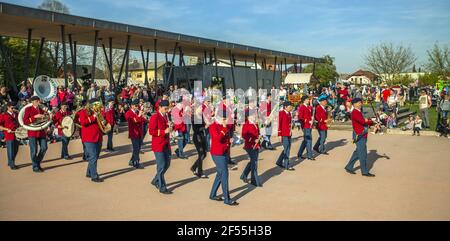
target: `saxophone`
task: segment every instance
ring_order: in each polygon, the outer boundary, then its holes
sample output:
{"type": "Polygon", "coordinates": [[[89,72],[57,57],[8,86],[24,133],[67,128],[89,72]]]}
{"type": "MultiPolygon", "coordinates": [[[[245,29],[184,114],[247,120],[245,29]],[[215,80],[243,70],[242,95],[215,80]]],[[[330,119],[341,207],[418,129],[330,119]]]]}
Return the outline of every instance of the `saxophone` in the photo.
{"type": "Polygon", "coordinates": [[[330,129],[332,122],[332,108],[331,106],[327,106],[327,120],[326,118],[325,123],[328,129],[329,127],[330,129]]]}

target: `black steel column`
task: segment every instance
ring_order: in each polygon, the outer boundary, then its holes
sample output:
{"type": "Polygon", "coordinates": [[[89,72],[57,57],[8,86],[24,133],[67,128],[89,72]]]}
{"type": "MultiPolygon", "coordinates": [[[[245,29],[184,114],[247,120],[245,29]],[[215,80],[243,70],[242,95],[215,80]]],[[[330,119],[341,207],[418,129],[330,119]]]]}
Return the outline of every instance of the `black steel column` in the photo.
{"type": "Polygon", "coordinates": [[[157,56],[157,39],[154,39],[154,80],[155,84],[154,82],[155,89],[156,91],[157,85],[158,75],[157,70],[158,72],[157,56]]]}
{"type": "Polygon", "coordinates": [[[315,78],[315,74],[316,64],[314,61],[313,65],[313,69],[312,74],[315,78]]]}
{"type": "Polygon", "coordinates": [[[76,78],[76,50],[74,49],[74,45],[72,37],[72,34],[68,34],[69,44],[71,58],[72,68],[72,77],[73,75],[74,86],[72,87],[77,87],[76,78]]]}
{"type": "Polygon", "coordinates": [[[56,77],[58,70],[58,64],[59,48],[59,42],[57,42],[55,46],[55,53],[54,68],[54,76],[56,77]]]}
{"type": "Polygon", "coordinates": [[[167,86],[170,82],[170,79],[172,75],[173,68],[175,59],[176,51],[178,47],[178,42],[176,42],[174,47],[173,52],[171,64],[167,80],[168,80],[167,82],[167,86]]]}
{"type": "Polygon", "coordinates": [[[299,69],[299,73],[302,73],[302,61],[300,61],[299,69]]]}
{"type": "Polygon", "coordinates": [[[229,50],[229,52],[230,64],[232,77],[233,89],[236,89],[235,79],[234,68],[233,59],[231,50],[229,50]]]}
{"type": "Polygon", "coordinates": [[[218,63],[216,51],[216,48],[213,49],[214,57],[215,66],[216,80],[220,79],[219,78],[218,73],[218,63]]]}
{"type": "Polygon", "coordinates": [[[25,70],[24,68],[25,80],[25,84],[29,76],[29,72],[30,52],[31,44],[32,38],[31,40],[32,34],[32,29],[28,29],[27,42],[27,46],[25,58],[25,70]]]}
{"type": "Polygon", "coordinates": [[[36,59],[35,69],[33,81],[32,83],[34,84],[34,80],[38,75],[39,68],[41,56],[45,41],[45,38],[42,37],[41,40],[40,45],[36,59]]]}
{"type": "Polygon", "coordinates": [[[207,63],[207,53],[205,49],[204,54],[204,62],[203,60],[205,66],[207,63]]]}
{"type": "Polygon", "coordinates": [[[74,40],[73,45],[74,50],[73,48],[74,55],[73,60],[73,75],[74,83],[74,87],[77,87],[78,86],[77,77],[77,41],[75,41],[74,40]]]}
{"type": "Polygon", "coordinates": [[[65,34],[65,26],[63,25],[61,25],[61,38],[63,54],[63,65],[64,83],[66,88],[68,86],[67,69],[67,58],[66,51],[65,34]]]}
{"type": "Polygon", "coordinates": [[[120,85],[120,83],[122,80],[122,78],[123,68],[128,54],[130,41],[130,35],[128,35],[127,38],[126,46],[124,55],[122,61],[119,73],[118,80],[118,84],[116,85],[120,85]]]}
{"type": "Polygon", "coordinates": [[[109,68],[110,75],[109,73],[110,77],[110,91],[113,90],[114,84],[113,68],[112,57],[112,37],[109,37],[109,57],[110,69],[109,68]]]}
{"type": "Polygon", "coordinates": [[[97,29],[95,32],[93,51],[93,59],[91,72],[92,82],[95,82],[96,63],[97,52],[98,40],[98,36],[99,32],[97,29]]]}
{"type": "Polygon", "coordinates": [[[256,81],[256,91],[258,97],[259,85],[258,76],[257,61],[257,54],[254,54],[255,71],[256,81]]]}
{"type": "Polygon", "coordinates": [[[272,83],[275,83],[276,67],[277,63],[277,57],[276,55],[274,64],[273,69],[273,79],[272,83]]]}
{"type": "Polygon", "coordinates": [[[125,86],[129,83],[126,82],[128,82],[129,66],[129,50],[126,54],[126,58],[125,71],[125,79],[124,83],[121,84],[124,84],[125,86]]]}
{"type": "Polygon", "coordinates": [[[147,61],[145,59],[143,46],[141,44],[140,46],[140,50],[143,64],[144,72],[144,85],[147,85],[148,84],[148,80],[147,71],[148,70],[147,65],[147,61]]]}
{"type": "Polygon", "coordinates": [[[286,74],[287,76],[288,70],[287,65],[287,61],[285,57],[284,62],[286,74]]]}
{"type": "Polygon", "coordinates": [[[294,66],[294,72],[297,73],[298,73],[297,63],[295,61],[294,66]]]}

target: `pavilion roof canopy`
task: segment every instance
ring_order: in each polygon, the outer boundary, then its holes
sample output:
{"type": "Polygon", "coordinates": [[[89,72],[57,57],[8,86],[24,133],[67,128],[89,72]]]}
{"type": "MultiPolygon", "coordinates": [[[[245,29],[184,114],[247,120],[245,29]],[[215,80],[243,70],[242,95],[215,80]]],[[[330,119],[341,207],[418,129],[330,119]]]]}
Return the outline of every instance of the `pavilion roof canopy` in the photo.
{"type": "Polygon", "coordinates": [[[215,48],[218,58],[228,59],[230,49],[238,61],[246,61],[253,62],[255,53],[259,62],[265,58],[268,64],[273,63],[276,56],[279,62],[286,59],[287,64],[301,63],[306,64],[315,62],[318,63],[323,62],[323,59],[249,46],[204,38],[137,26],[59,13],[33,8],[26,7],[0,2],[0,35],[14,37],[27,38],[28,29],[32,29],[32,39],[39,39],[44,36],[47,41],[61,41],[60,25],[65,25],[65,32],[72,35],[72,39],[79,44],[94,46],[94,40],[95,30],[99,30],[99,44],[104,44],[108,47],[108,38],[112,37],[113,48],[122,49],[126,49],[127,36],[131,35],[130,50],[140,50],[141,44],[145,50],[147,49],[153,50],[154,39],[157,39],[157,52],[162,53],[166,51],[171,54],[177,41],[186,56],[194,56],[203,57],[206,50],[208,54],[215,48]]]}

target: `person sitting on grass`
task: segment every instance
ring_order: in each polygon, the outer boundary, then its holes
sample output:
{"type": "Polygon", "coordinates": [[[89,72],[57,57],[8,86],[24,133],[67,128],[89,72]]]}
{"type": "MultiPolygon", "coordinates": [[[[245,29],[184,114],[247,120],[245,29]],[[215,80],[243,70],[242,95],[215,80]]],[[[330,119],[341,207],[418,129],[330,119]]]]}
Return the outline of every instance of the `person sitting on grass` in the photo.
{"type": "Polygon", "coordinates": [[[420,131],[422,128],[422,120],[419,115],[416,115],[414,122],[414,127],[412,136],[413,134],[413,137],[416,133],[417,131],[417,136],[420,136],[420,131]]]}
{"type": "Polygon", "coordinates": [[[449,123],[450,119],[448,118],[440,118],[439,122],[438,123],[437,131],[439,132],[439,137],[446,137],[450,138],[448,135],[450,132],[450,128],[449,123]]]}
{"type": "Polygon", "coordinates": [[[402,131],[404,131],[413,130],[414,126],[414,116],[412,115],[411,114],[406,122],[405,120],[405,124],[406,124],[403,128],[402,126],[402,131]]]}

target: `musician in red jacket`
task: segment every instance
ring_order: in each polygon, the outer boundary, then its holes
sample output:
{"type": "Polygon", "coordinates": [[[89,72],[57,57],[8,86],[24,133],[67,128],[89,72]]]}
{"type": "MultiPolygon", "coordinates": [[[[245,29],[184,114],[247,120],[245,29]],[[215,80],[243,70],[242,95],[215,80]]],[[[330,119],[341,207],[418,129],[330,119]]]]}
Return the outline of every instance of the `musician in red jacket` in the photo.
{"type": "Polygon", "coordinates": [[[310,99],[307,95],[303,95],[301,99],[301,104],[298,109],[298,120],[300,120],[300,123],[304,134],[304,138],[301,144],[300,148],[298,152],[297,157],[301,159],[304,151],[306,148],[307,152],[307,158],[310,160],[316,160],[313,158],[312,145],[312,123],[313,125],[312,112],[313,108],[310,104],[310,99]]]}
{"type": "Polygon", "coordinates": [[[168,117],[167,113],[169,108],[169,100],[161,100],[158,106],[159,110],[151,116],[149,126],[149,133],[152,137],[152,147],[156,160],[157,168],[157,172],[154,178],[151,183],[158,188],[161,193],[166,194],[172,194],[167,188],[164,176],[170,165],[170,158],[171,154],[170,143],[170,132],[172,131],[172,127],[169,126],[168,117]]]}
{"type": "Polygon", "coordinates": [[[295,170],[294,168],[289,166],[289,160],[291,144],[291,139],[292,133],[291,128],[292,116],[291,112],[293,107],[289,101],[285,101],[283,104],[284,109],[279,112],[278,121],[278,135],[280,138],[283,146],[283,150],[277,160],[276,165],[287,170],[291,171],[295,170]]]}
{"type": "Polygon", "coordinates": [[[7,103],[7,108],[6,112],[0,115],[0,131],[4,131],[6,145],[7,149],[8,165],[11,170],[16,170],[19,168],[15,164],[15,158],[17,154],[19,146],[19,142],[16,140],[14,131],[19,127],[18,118],[18,114],[15,108],[14,102],[7,103]]]}
{"type": "MultiPolygon", "coordinates": [[[[81,110],[79,113],[79,120],[83,134],[82,135],[82,142],[84,142],[86,155],[86,158],[89,163],[87,168],[86,177],[90,178],[94,182],[102,182],[103,180],[99,178],[97,171],[97,161],[101,150],[102,144],[102,133],[98,125],[97,118],[97,114],[91,110],[88,105],[85,110],[81,110]]],[[[93,104],[99,100],[95,98],[89,99],[89,105],[93,104]]]]}
{"type": "Polygon", "coordinates": [[[116,115],[115,116],[114,102],[116,102],[112,99],[108,101],[108,105],[102,113],[103,116],[107,123],[110,124],[111,128],[111,131],[107,133],[108,140],[107,141],[107,151],[114,151],[113,144],[113,130],[115,125],[115,121],[116,115]]]}
{"type": "Polygon", "coordinates": [[[230,148],[229,139],[230,139],[229,132],[227,125],[228,123],[226,110],[222,110],[222,113],[218,113],[218,118],[214,123],[209,126],[209,130],[211,138],[211,143],[210,152],[213,160],[216,166],[217,173],[211,190],[209,198],[216,201],[224,201],[225,204],[233,206],[239,204],[236,202],[231,200],[229,193],[228,180],[229,175],[228,172],[228,160],[227,156],[230,148]],[[222,186],[223,198],[217,196],[217,192],[220,185],[222,186]]]}
{"type": "Polygon", "coordinates": [[[181,97],[177,102],[176,106],[172,109],[171,114],[171,118],[174,124],[174,126],[173,130],[176,131],[177,135],[177,141],[178,147],[175,151],[176,154],[178,158],[183,159],[187,159],[187,158],[184,154],[183,150],[185,146],[186,146],[188,141],[187,138],[187,127],[184,121],[184,110],[183,105],[181,97]]]}
{"type": "Polygon", "coordinates": [[[362,174],[364,176],[371,177],[375,177],[375,175],[370,173],[367,167],[367,162],[366,164],[367,156],[367,139],[368,135],[369,127],[374,124],[371,119],[365,119],[363,115],[361,109],[362,105],[362,101],[360,98],[356,98],[352,100],[353,108],[351,115],[353,130],[353,141],[356,145],[356,149],[353,153],[348,163],[345,168],[346,171],[351,174],[356,174],[354,171],[354,165],[357,160],[359,160],[362,174]]]}
{"type": "Polygon", "coordinates": [[[251,171],[251,179],[250,183],[255,186],[260,187],[262,186],[258,176],[257,169],[257,163],[259,154],[260,144],[261,139],[260,132],[257,121],[257,111],[252,112],[250,109],[249,112],[245,114],[248,115],[247,119],[245,123],[242,128],[242,136],[245,142],[244,147],[245,151],[249,154],[250,162],[246,166],[240,178],[245,182],[247,182],[247,177],[251,171]]]}
{"type": "Polygon", "coordinates": [[[144,121],[143,112],[139,110],[139,101],[136,99],[132,101],[130,109],[125,113],[125,118],[128,123],[128,127],[129,137],[131,140],[133,149],[132,156],[129,162],[129,166],[135,167],[136,169],[140,169],[144,168],[140,165],[140,159],[139,155],[141,150],[141,146],[143,133],[143,125],[144,121]]]}
{"type": "Polygon", "coordinates": [[[77,125],[79,129],[79,136],[81,139],[82,146],[83,150],[83,154],[82,159],[83,161],[87,161],[85,147],[85,145],[83,141],[83,128],[81,128],[80,121],[80,113],[86,111],[86,106],[87,102],[86,100],[82,100],[81,104],[82,106],[82,108],[80,109],[75,113],[74,120],[75,125],[77,125]]]}
{"type": "Polygon", "coordinates": [[[63,158],[66,160],[70,160],[73,159],[69,156],[68,149],[70,138],[67,137],[63,135],[62,131],[63,127],[61,125],[63,118],[72,114],[68,109],[68,106],[66,102],[62,102],[61,105],[60,110],[57,111],[52,117],[54,125],[58,130],[58,134],[59,138],[61,138],[62,145],[61,152],[61,158],[63,158]]]}
{"type": "Polygon", "coordinates": [[[326,109],[328,96],[324,95],[321,95],[318,99],[319,103],[320,104],[316,106],[315,110],[315,114],[316,126],[319,133],[319,137],[313,148],[315,151],[321,154],[328,155],[328,154],[325,150],[325,144],[327,136],[327,132],[328,128],[326,124],[326,122],[328,118],[328,114],[326,109]]]}
{"type": "Polygon", "coordinates": [[[259,109],[260,115],[264,117],[262,119],[266,122],[265,129],[264,128],[265,134],[264,139],[261,145],[261,147],[265,148],[266,149],[273,150],[275,149],[271,143],[270,139],[272,134],[272,124],[268,118],[269,118],[272,112],[272,100],[271,93],[268,93],[266,99],[266,100],[261,101],[260,106],[260,111],[259,109]]]}
{"type": "MultiPolygon", "coordinates": [[[[33,171],[37,173],[45,171],[41,167],[41,163],[47,150],[46,130],[45,129],[37,131],[28,130],[28,135],[32,165],[33,171]],[[37,149],[38,144],[40,147],[39,152],[37,149]]],[[[30,98],[32,105],[26,108],[24,114],[23,121],[25,125],[29,125],[36,121],[43,120],[46,116],[46,112],[39,107],[40,103],[40,98],[37,96],[33,96],[30,98]]]]}

